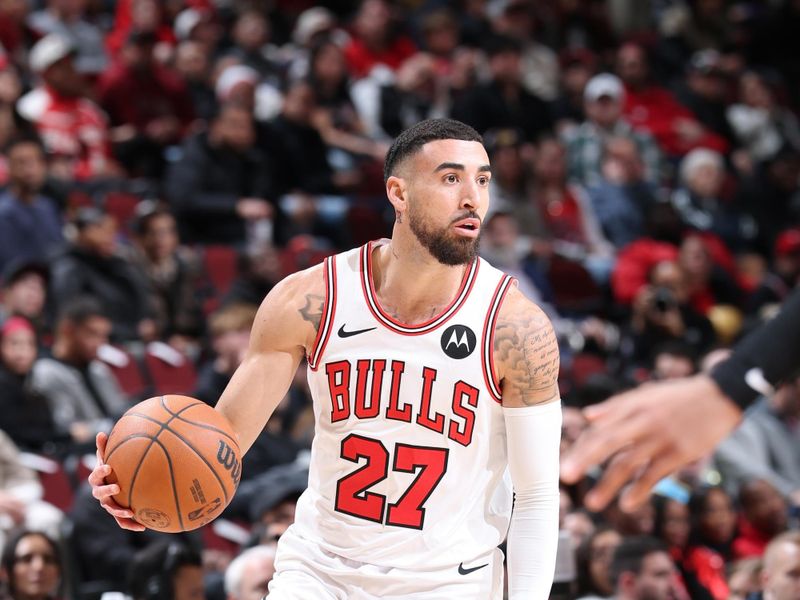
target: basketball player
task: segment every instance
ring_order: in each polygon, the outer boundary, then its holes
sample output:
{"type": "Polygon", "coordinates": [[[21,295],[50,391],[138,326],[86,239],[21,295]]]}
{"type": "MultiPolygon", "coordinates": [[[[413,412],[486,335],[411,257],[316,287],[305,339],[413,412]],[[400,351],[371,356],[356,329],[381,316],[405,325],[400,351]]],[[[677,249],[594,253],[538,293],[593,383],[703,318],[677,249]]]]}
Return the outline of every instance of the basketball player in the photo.
{"type": "Polygon", "coordinates": [[[584,500],[588,508],[598,511],[607,505],[626,484],[633,482],[621,498],[623,508],[634,509],[646,500],[653,485],[678,468],[707,454],[739,424],[744,410],[759,396],[772,394],[779,383],[794,376],[800,367],[800,288],[789,296],[778,315],[743,339],[728,359],[720,363],[708,374],[644,385],[586,409],[585,414],[591,425],[579,438],[566,457],[562,466],[562,478],[569,483],[576,482],[593,466],[612,458],[600,481],[584,500]]]}
{"type": "MultiPolygon", "coordinates": [[[[396,214],[392,236],[326,259],[323,264],[287,277],[270,292],[259,309],[246,356],[216,405],[237,430],[243,451],[249,448],[284,395],[301,360],[306,357],[316,420],[308,489],[299,500],[295,522],[280,539],[269,599],[502,599],[503,557],[497,546],[507,537],[510,598],[543,600],[548,597],[554,572],[558,524],[558,456],[561,416],[557,379],[560,356],[552,326],[543,311],[519,293],[512,279],[477,257],[480,230],[489,205],[490,164],[479,134],[458,121],[440,119],[421,122],[400,135],[388,152],[385,167],[386,192],[396,214]],[[514,509],[509,481],[504,477],[507,468],[513,483],[514,509]]],[[[96,496],[122,527],[137,528],[131,513],[111,501],[118,486],[103,484],[111,469],[100,460],[90,478],[96,496]]],[[[98,457],[102,456],[106,437],[99,436],[98,457]]]]}

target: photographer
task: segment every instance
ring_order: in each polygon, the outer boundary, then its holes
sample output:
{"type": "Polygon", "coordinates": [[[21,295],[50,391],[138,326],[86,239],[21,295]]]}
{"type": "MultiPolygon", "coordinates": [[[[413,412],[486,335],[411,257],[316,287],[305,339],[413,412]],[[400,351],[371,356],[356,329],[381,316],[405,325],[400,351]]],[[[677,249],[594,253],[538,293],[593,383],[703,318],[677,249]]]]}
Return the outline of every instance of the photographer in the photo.
{"type": "Polygon", "coordinates": [[[708,349],[715,339],[712,325],[708,319],[690,306],[685,273],[676,261],[661,261],[652,268],[649,275],[649,283],[641,288],[634,299],[632,313],[626,338],[621,347],[624,355],[633,362],[634,366],[642,366],[650,364],[653,352],[666,342],[679,340],[689,345],[699,353],[708,349]]]}

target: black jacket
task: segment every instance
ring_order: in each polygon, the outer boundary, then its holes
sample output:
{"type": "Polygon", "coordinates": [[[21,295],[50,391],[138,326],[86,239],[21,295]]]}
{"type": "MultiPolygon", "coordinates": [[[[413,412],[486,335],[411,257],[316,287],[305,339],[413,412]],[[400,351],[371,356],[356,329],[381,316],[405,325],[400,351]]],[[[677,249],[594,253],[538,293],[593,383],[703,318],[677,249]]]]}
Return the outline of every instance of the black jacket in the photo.
{"type": "Polygon", "coordinates": [[[148,285],[142,272],[131,262],[120,256],[105,257],[90,253],[80,247],[72,246],[66,250],[51,263],[51,296],[57,304],[54,309],[58,310],[58,305],[79,296],[92,296],[100,302],[113,324],[112,338],[116,341],[128,341],[138,339],[138,325],[141,320],[152,316],[151,300],[148,295],[148,285]]]}
{"type": "Polygon", "coordinates": [[[245,239],[245,223],[236,212],[237,200],[246,197],[273,199],[271,168],[266,156],[261,149],[254,147],[244,153],[240,153],[228,148],[211,146],[207,134],[203,132],[188,139],[184,144],[182,157],[168,169],[165,185],[166,194],[178,218],[183,241],[187,243],[206,243],[239,244],[245,239]]]}
{"type": "Polygon", "coordinates": [[[516,102],[512,103],[505,97],[498,83],[491,82],[477,86],[460,97],[453,106],[452,117],[470,125],[482,134],[491,129],[498,128],[515,128],[522,131],[526,140],[532,142],[552,129],[553,122],[549,107],[544,101],[520,88],[516,102]]]}

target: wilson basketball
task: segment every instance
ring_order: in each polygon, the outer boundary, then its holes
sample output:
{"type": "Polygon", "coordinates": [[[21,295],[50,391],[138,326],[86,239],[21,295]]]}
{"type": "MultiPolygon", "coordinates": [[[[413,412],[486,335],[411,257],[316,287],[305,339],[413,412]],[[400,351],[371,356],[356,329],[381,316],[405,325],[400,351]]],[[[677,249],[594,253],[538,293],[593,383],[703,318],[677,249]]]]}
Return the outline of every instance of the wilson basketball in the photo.
{"type": "Polygon", "coordinates": [[[120,492],[113,498],[122,506],[131,508],[136,521],[150,529],[171,533],[193,530],[206,524],[218,516],[231,500],[237,488],[241,474],[241,452],[231,425],[224,416],[203,402],[186,396],[168,395],[147,399],[128,410],[115,425],[108,439],[104,460],[114,471],[106,481],[120,485],[120,492]]]}

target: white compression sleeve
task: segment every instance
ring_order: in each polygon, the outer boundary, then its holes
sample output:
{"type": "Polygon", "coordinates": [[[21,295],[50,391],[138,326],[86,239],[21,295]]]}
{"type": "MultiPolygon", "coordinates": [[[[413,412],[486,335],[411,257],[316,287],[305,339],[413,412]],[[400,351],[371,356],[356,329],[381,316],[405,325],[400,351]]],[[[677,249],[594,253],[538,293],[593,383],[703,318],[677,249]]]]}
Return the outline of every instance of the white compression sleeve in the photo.
{"type": "Polygon", "coordinates": [[[507,557],[510,600],[546,600],[549,595],[554,575],[558,539],[559,505],[559,452],[562,417],[560,400],[521,408],[503,408],[507,437],[508,460],[515,493],[515,499],[507,543],[507,557]]]}

